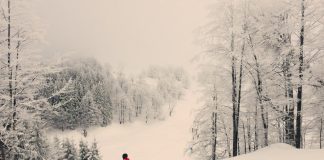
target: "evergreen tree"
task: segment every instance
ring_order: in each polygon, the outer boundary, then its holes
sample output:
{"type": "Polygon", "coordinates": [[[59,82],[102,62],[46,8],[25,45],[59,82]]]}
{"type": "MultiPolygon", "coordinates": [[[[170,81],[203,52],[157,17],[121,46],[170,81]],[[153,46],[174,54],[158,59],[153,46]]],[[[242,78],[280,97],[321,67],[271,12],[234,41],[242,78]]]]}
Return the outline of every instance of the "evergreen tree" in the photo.
{"type": "Polygon", "coordinates": [[[93,95],[89,90],[82,99],[80,105],[80,107],[77,112],[78,112],[78,116],[80,124],[81,129],[82,128],[85,138],[87,131],[86,133],[87,128],[93,125],[98,124],[98,116],[100,112],[99,112],[95,103],[94,104],[93,95]]]}
{"type": "Polygon", "coordinates": [[[77,160],[78,158],[76,149],[75,145],[71,142],[69,141],[71,140],[67,139],[63,142],[62,146],[63,148],[63,154],[62,158],[65,160],[77,160]]]}
{"type": "Polygon", "coordinates": [[[89,153],[89,155],[88,160],[101,160],[101,159],[97,145],[97,143],[95,140],[92,144],[91,149],[89,153]]]}
{"type": "Polygon", "coordinates": [[[100,112],[100,122],[101,126],[106,126],[111,122],[112,116],[112,104],[111,100],[110,95],[107,89],[108,87],[105,83],[101,82],[96,85],[95,86],[93,90],[94,101],[98,107],[98,109],[100,112]]]}
{"type": "Polygon", "coordinates": [[[40,127],[41,123],[36,121],[30,129],[31,129],[30,135],[28,139],[29,140],[26,145],[27,145],[29,149],[27,149],[32,151],[32,154],[26,159],[33,159],[38,160],[47,159],[49,153],[49,149],[50,149],[46,139],[45,140],[45,136],[43,134],[42,128],[40,127]]]}
{"type": "Polygon", "coordinates": [[[85,143],[85,142],[81,140],[79,144],[79,160],[88,160],[89,156],[90,149],[88,147],[87,143],[85,143]]]}

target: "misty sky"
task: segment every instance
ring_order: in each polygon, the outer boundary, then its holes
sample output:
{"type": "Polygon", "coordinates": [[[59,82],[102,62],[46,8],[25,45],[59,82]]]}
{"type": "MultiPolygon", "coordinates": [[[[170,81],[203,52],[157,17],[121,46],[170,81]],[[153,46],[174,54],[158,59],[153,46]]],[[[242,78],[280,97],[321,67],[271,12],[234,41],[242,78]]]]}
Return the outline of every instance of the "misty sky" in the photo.
{"type": "Polygon", "coordinates": [[[45,51],[50,53],[59,52],[77,51],[80,54],[84,54],[97,57],[100,61],[109,63],[115,67],[123,67],[125,71],[137,72],[152,64],[163,65],[188,66],[190,59],[199,51],[198,46],[193,44],[194,38],[193,31],[205,22],[209,0],[39,0],[37,5],[36,11],[42,22],[46,24],[48,44],[45,47],[45,51]]]}

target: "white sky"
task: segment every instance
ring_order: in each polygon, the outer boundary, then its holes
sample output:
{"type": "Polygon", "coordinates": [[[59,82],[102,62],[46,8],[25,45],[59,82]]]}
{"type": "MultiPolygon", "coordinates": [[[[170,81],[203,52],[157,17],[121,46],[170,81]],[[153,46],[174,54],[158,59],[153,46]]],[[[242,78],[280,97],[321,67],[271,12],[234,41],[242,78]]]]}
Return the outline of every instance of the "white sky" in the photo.
{"type": "Polygon", "coordinates": [[[204,24],[208,13],[207,8],[211,0],[39,0],[36,10],[41,19],[41,21],[47,25],[47,39],[49,43],[45,48],[45,52],[59,52],[74,51],[99,58],[103,62],[107,62],[115,67],[119,67],[123,66],[124,70],[132,72],[137,72],[152,64],[163,65],[188,66],[190,59],[199,51],[198,46],[193,44],[194,38],[193,31],[199,26],[204,24]]]}

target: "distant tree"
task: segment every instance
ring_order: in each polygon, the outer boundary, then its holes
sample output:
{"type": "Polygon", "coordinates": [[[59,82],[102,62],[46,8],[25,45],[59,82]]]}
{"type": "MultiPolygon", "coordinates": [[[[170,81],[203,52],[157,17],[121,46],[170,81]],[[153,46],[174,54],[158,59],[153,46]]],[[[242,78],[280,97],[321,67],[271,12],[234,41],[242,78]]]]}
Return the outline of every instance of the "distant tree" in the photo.
{"type": "Polygon", "coordinates": [[[81,140],[79,143],[79,160],[88,160],[90,155],[89,153],[90,151],[88,147],[87,143],[85,143],[85,142],[81,140]]]}
{"type": "Polygon", "coordinates": [[[64,140],[62,144],[63,152],[63,156],[62,156],[64,160],[78,160],[78,157],[75,145],[74,143],[67,139],[65,140],[64,140]]]}
{"type": "Polygon", "coordinates": [[[108,86],[106,83],[100,82],[94,87],[94,88],[92,92],[93,93],[94,101],[98,107],[98,109],[100,112],[100,120],[101,126],[106,126],[111,123],[113,117],[112,116],[112,104],[110,94],[106,88],[108,88],[108,86]]]}
{"type": "Polygon", "coordinates": [[[30,137],[28,140],[28,146],[32,152],[30,157],[25,159],[33,159],[38,160],[47,159],[49,156],[49,150],[50,148],[46,138],[45,137],[44,132],[42,129],[44,124],[41,123],[36,121],[31,127],[30,137]]]}
{"type": "Polygon", "coordinates": [[[86,137],[87,135],[87,128],[95,124],[98,124],[98,115],[100,114],[96,105],[93,99],[93,95],[89,90],[82,99],[80,104],[80,108],[78,110],[78,116],[81,129],[82,128],[84,136],[86,137]]]}
{"type": "Polygon", "coordinates": [[[97,143],[95,140],[92,144],[89,154],[88,153],[89,156],[87,160],[101,160],[101,159],[97,145],[97,143]]]}

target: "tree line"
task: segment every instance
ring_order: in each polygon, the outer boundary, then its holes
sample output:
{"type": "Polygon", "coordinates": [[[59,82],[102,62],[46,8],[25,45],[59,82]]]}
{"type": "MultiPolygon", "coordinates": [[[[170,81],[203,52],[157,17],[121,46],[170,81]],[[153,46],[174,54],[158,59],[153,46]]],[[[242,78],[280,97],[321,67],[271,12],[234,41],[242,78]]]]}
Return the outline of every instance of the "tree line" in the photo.
{"type": "Polygon", "coordinates": [[[61,130],[81,128],[86,137],[86,129],[92,126],[106,126],[113,122],[123,124],[137,120],[145,121],[147,123],[156,120],[163,119],[167,114],[171,116],[176,102],[182,97],[184,91],[188,86],[188,78],[186,72],[180,68],[175,68],[151,67],[137,76],[128,77],[121,71],[115,71],[99,64],[95,59],[83,58],[72,58],[70,60],[63,62],[61,71],[45,75],[45,80],[37,96],[42,99],[45,97],[52,107],[43,110],[41,116],[50,126],[61,130]]]}
{"type": "Polygon", "coordinates": [[[86,141],[80,140],[79,143],[78,147],[76,146],[74,142],[68,139],[61,141],[59,138],[55,137],[54,140],[53,145],[50,147],[53,147],[54,152],[51,153],[50,158],[50,159],[61,160],[100,160],[102,159],[97,145],[97,143],[95,140],[90,147],[86,141]]]}

